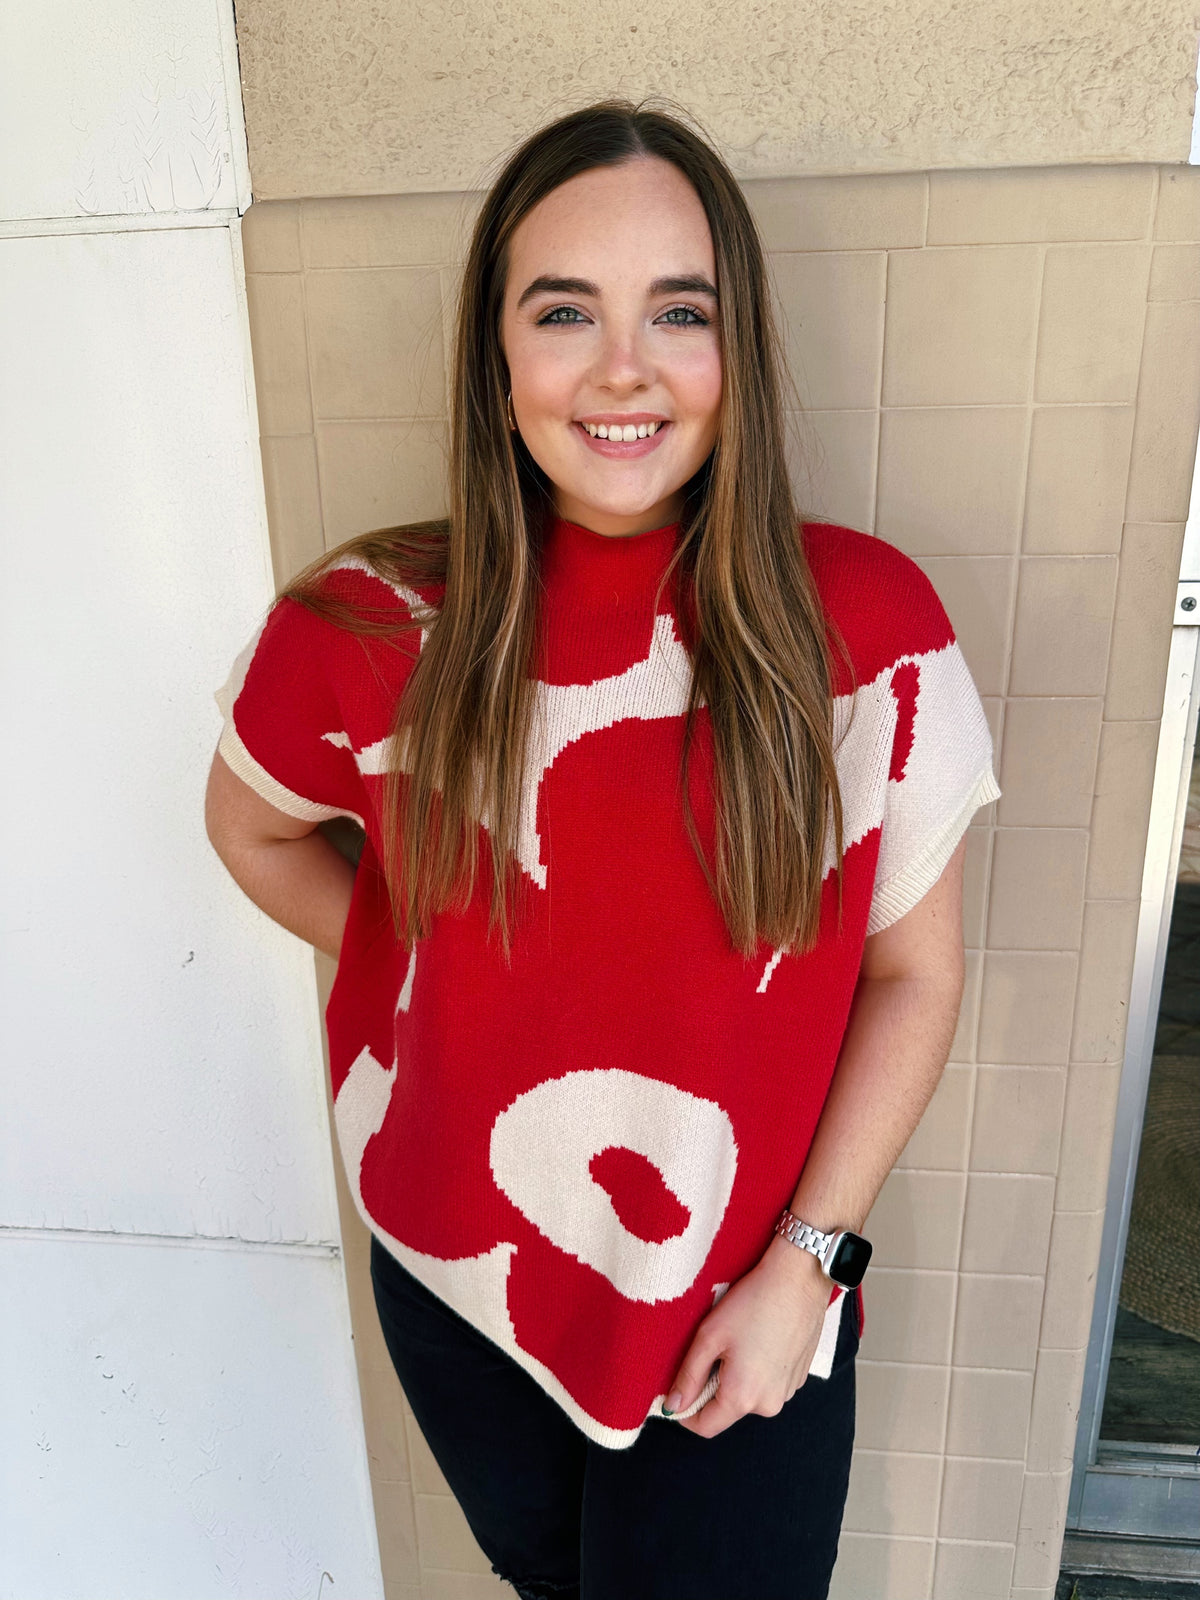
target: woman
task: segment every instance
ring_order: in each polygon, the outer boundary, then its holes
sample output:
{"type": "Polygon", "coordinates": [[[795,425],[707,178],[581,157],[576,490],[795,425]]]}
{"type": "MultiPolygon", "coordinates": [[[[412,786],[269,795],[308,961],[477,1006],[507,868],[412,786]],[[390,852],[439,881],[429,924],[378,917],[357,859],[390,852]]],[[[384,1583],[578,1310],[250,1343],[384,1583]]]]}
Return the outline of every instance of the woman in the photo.
{"type": "Polygon", "coordinates": [[[581,1594],[588,1600],[821,1600],[828,1590],[848,1483],[867,1213],[935,1087],[949,1051],[962,991],[961,876],[964,831],[976,808],[998,796],[983,711],[939,599],[915,563],[881,539],[798,518],[785,475],[780,369],[760,244],[740,190],[719,156],[678,117],[609,101],[546,126],[511,157],[481,207],[462,281],[453,372],[449,519],[352,539],[290,584],[219,696],[227,719],[209,788],[209,835],[235,879],[268,915],[340,961],[327,1016],[337,1132],[352,1192],[372,1235],[372,1274],[383,1333],[414,1412],[492,1567],[524,1597],[581,1594]],[[366,831],[356,871],[321,825],[349,815],[366,831]]]}

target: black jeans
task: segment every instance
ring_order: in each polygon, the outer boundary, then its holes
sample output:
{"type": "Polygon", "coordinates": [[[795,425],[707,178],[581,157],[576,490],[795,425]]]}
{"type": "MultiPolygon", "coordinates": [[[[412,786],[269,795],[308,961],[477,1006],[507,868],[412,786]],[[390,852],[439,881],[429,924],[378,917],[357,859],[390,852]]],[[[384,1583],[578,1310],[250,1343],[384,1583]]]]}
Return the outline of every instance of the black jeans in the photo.
{"type": "Polygon", "coordinates": [[[844,1307],[831,1376],[808,1379],[775,1417],[746,1414],[710,1440],[652,1416],[631,1448],[616,1450],[595,1445],[520,1365],[426,1289],[372,1235],[370,1266],[381,1331],[412,1411],[491,1568],[526,1600],[826,1600],[845,1502],[854,1432],[855,1357],[859,1343],[855,1297],[844,1307]]]}

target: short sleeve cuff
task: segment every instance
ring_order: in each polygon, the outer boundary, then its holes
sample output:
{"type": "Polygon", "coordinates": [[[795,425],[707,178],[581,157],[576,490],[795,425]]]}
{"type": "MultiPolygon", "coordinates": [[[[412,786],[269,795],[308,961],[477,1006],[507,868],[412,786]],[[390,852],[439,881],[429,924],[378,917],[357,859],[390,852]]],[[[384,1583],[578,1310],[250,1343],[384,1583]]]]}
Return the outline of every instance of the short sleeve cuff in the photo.
{"type": "Polygon", "coordinates": [[[345,808],[331,807],[307,800],[287,788],[264,769],[248,751],[231,721],[227,721],[218,744],[218,752],[232,771],[264,800],[286,814],[301,820],[318,822],[349,815],[363,827],[363,818],[345,808]]]}
{"type": "Polygon", "coordinates": [[[868,936],[892,924],[910,910],[937,882],[977,809],[999,798],[1001,793],[990,764],[976,781],[960,810],[928,839],[917,858],[892,878],[875,886],[867,927],[868,936]]]}

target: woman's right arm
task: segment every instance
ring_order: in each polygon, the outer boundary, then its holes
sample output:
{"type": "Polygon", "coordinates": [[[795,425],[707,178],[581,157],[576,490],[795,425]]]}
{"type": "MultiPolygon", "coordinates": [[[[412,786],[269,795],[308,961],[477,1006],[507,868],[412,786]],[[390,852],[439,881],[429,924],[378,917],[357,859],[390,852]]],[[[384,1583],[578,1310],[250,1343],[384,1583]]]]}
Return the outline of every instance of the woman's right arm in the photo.
{"type": "Polygon", "coordinates": [[[336,960],[339,954],[355,877],[354,867],[319,830],[316,823],[294,818],[264,800],[216,754],[213,761],[206,792],[205,819],[208,836],[223,864],[248,897],[273,920],[336,960]]]}

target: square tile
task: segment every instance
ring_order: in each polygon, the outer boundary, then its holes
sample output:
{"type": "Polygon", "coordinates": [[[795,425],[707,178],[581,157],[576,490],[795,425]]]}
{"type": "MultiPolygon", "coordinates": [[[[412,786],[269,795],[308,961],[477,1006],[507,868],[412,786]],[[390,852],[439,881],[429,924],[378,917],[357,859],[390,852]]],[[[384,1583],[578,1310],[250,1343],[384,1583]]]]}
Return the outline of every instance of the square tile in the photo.
{"type": "Polygon", "coordinates": [[[1120,551],[1134,422],[1134,407],[1130,405],[1040,406],[1033,411],[1022,545],[1025,554],[1114,554],[1120,551]]]}
{"type": "Polygon", "coordinates": [[[829,1600],[922,1600],[929,1595],[933,1568],[934,1540],[892,1538],[886,1535],[846,1533],[839,1539],[838,1556],[829,1591],[829,1600]]]}
{"type": "Polygon", "coordinates": [[[1109,643],[1115,602],[1118,560],[1115,556],[1046,557],[1024,556],[1020,566],[1008,690],[1011,695],[1084,696],[1104,694],[1109,643]]]}
{"type": "Polygon", "coordinates": [[[1200,170],[1184,165],[1165,165],[1159,168],[1159,186],[1154,222],[1154,238],[1162,240],[1200,240],[1200,170]]]}
{"type": "Polygon", "coordinates": [[[491,1564],[480,1548],[460,1507],[452,1495],[417,1492],[415,1496],[416,1520],[422,1565],[489,1576],[492,1572],[491,1564]]]}
{"type": "MultiPolygon", "coordinates": [[[[1016,1461],[989,1461],[950,1456],[945,1460],[938,1531],[940,1539],[984,1541],[994,1541],[1011,1545],[1016,1538],[1024,1474],[1023,1464],[1016,1461]]],[[[956,1598],[974,1593],[973,1588],[963,1587],[957,1591],[956,1598]]]]}
{"type": "Polygon", "coordinates": [[[1013,1571],[1013,1582],[1031,1588],[1055,1581],[1059,1571],[1070,1487],[1071,1472],[1054,1474],[1027,1474],[1023,1490],[1016,1558],[1013,1571]]]}
{"type": "Polygon", "coordinates": [[[949,1543],[939,1539],[936,1552],[933,1600],[963,1600],[963,1596],[970,1596],[970,1600],[1008,1600],[1014,1554],[1012,1544],[949,1543]]]}
{"type": "Polygon", "coordinates": [[[305,264],[310,268],[353,268],[400,265],[435,265],[464,256],[482,197],[478,192],[456,192],[315,198],[302,201],[302,223],[305,264]]]}
{"type": "Polygon", "coordinates": [[[918,247],[924,240],[927,180],[924,172],[750,179],[741,184],[767,251],[879,250],[918,247]]]}
{"type": "Polygon", "coordinates": [[[1086,893],[1090,899],[1128,899],[1140,897],[1159,732],[1158,719],[1141,722],[1106,722],[1101,729],[1091,825],[1086,893]]]}
{"type": "Polygon", "coordinates": [[[444,422],[415,420],[394,422],[322,422],[316,427],[325,538],[330,548],[350,537],[372,529],[446,515],[448,488],[448,441],[444,422]]]}
{"type": "Polygon", "coordinates": [[[956,1275],[951,1271],[934,1272],[891,1269],[873,1260],[864,1287],[865,1326],[861,1352],[862,1358],[881,1362],[914,1363],[943,1367],[950,1361],[956,1275]]]}
{"type": "Polygon", "coordinates": [[[1058,950],[1078,948],[1081,936],[1088,841],[1087,831],[1046,827],[1028,828],[998,828],[994,831],[987,925],[988,949],[1058,950]]]}
{"type": "Polygon", "coordinates": [[[308,434],[312,428],[302,280],[299,274],[248,275],[246,282],[248,313],[252,335],[254,375],[260,433],[265,435],[308,434]]]}
{"type": "Polygon", "coordinates": [[[802,516],[871,532],[874,515],[878,442],[878,413],[874,411],[810,411],[787,414],[785,443],[791,482],[802,516]]]}
{"type": "Polygon", "coordinates": [[[1033,1380],[1033,1373],[956,1368],[952,1374],[946,1449],[949,1454],[1023,1461],[1027,1432],[1033,1380]]]}
{"type": "Polygon", "coordinates": [[[1077,1350],[1088,1343],[1095,1291],[1095,1276],[1105,1213],[1099,1210],[1091,1213],[1057,1212],[1053,1220],[1039,1343],[1042,1350],[1077,1350]]]}
{"type": "Polygon", "coordinates": [[[1041,252],[1024,244],[893,252],[888,259],[887,308],[882,399],[885,406],[973,405],[1022,404],[1029,398],[1037,326],[1041,252]]]}
{"type": "Polygon", "coordinates": [[[248,274],[271,272],[299,272],[301,268],[299,237],[299,204],[294,201],[256,201],[248,207],[241,219],[240,227],[245,270],[248,274]]]}
{"type": "Polygon", "coordinates": [[[1151,302],[1146,308],[1146,320],[1125,516],[1129,522],[1186,522],[1196,447],[1196,416],[1200,401],[1200,301],[1182,302],[1151,302]]]}
{"type": "Polygon", "coordinates": [[[962,1213],[964,1182],[962,1173],[892,1171],[873,1207],[865,1229],[874,1246],[873,1264],[895,1267],[953,1269],[957,1264],[959,1231],[962,1213]]]}
{"type": "Polygon", "coordinates": [[[365,1439],[372,1480],[408,1484],[411,1477],[405,1428],[405,1415],[395,1386],[377,1382],[371,1368],[363,1372],[362,1392],[365,1439]]]}
{"type": "Polygon", "coordinates": [[[898,1168],[962,1170],[966,1164],[966,1149],[969,1129],[972,1068],[964,1066],[947,1065],[919,1124],[895,1163],[898,1168]]]}
{"type": "Polygon", "coordinates": [[[1184,528],[1183,523],[1153,524],[1126,522],[1123,534],[1105,697],[1106,720],[1154,719],[1161,716],[1184,528]]]}
{"type": "Polygon", "coordinates": [[[949,1389],[949,1367],[896,1362],[880,1362],[859,1358],[856,1362],[856,1444],[862,1448],[880,1450],[903,1449],[941,1455],[945,1429],[949,1389]]]}
{"type": "Polygon", "coordinates": [[[1092,817],[1093,793],[1101,730],[1102,703],[1099,698],[1013,697],[1005,702],[1004,735],[998,779],[1003,794],[996,804],[997,822],[1006,826],[1090,827],[1092,817]]]}
{"type": "Polygon", "coordinates": [[[394,267],[308,272],[305,278],[310,367],[314,410],[322,419],[382,419],[442,416],[446,402],[440,278],[436,269],[394,267]]]}
{"type": "Polygon", "coordinates": [[[887,254],[883,252],[828,252],[774,254],[770,260],[787,363],[801,407],[831,410],[873,408],[878,405],[883,342],[887,254]]]}
{"type": "Polygon", "coordinates": [[[1039,1275],[1045,1271],[1053,1216],[1054,1179],[1043,1175],[975,1173],[969,1175],[961,1257],[961,1272],[1039,1275]]]}
{"type": "Polygon", "coordinates": [[[930,190],[928,240],[929,244],[970,244],[1032,241],[1067,242],[1083,239],[1143,239],[1148,230],[1153,203],[1155,168],[1151,165],[1068,165],[937,171],[929,173],[930,190]]]}
{"type": "Polygon", "coordinates": [[[1132,402],[1137,394],[1151,250],[1146,243],[1074,244],[1052,247],[1046,251],[1038,340],[1035,397],[1041,403],[1132,402]]]}
{"type": "Polygon", "coordinates": [[[878,503],[875,532],[912,556],[1014,554],[1019,547],[1028,414],[1024,407],[941,407],[883,411],[881,418],[878,503]]]}
{"type": "Polygon", "coordinates": [[[995,1064],[1051,1065],[1068,1061],[1078,956],[1067,952],[989,951],[985,954],[977,1050],[981,1060],[995,1064]]]}
{"type": "MultiPolygon", "coordinates": [[[[965,1273],[960,1274],[953,1351],[954,1366],[1033,1371],[1036,1361],[1043,1291],[1042,1277],[965,1273]]],[[[980,1531],[941,1529],[953,1537],[982,1538],[1015,1536],[1015,1525],[1008,1535],[995,1535],[980,1531]]]]}
{"type": "Polygon", "coordinates": [[[970,1168],[976,1172],[1054,1174],[1058,1165],[1066,1076],[1061,1069],[982,1065],[976,1068],[976,1087],[970,1154],[970,1168]]]}
{"type": "Polygon", "coordinates": [[[372,1483],[376,1525],[380,1551],[380,1562],[385,1578],[385,1584],[418,1584],[420,1579],[420,1565],[418,1556],[415,1519],[410,1484],[383,1481],[372,1471],[372,1483]]]}
{"type": "Polygon", "coordinates": [[[1040,1350],[1035,1377],[1026,1465],[1030,1473],[1050,1473],[1069,1470],[1072,1466],[1087,1349],[1073,1351],[1040,1350]]]}
{"type": "Polygon", "coordinates": [[[410,1409],[406,1408],[403,1419],[407,1437],[407,1452],[412,1483],[415,1492],[439,1495],[453,1494],[450,1487],[420,1427],[410,1409]]]}
{"type": "Polygon", "coordinates": [[[921,556],[917,562],[933,584],[947,612],[973,680],[981,695],[1002,695],[1005,687],[1018,565],[1014,556],[921,556]]]}
{"type": "Polygon", "coordinates": [[[895,1535],[932,1537],[937,1531],[939,1485],[942,1465],[939,1455],[871,1451],[855,1449],[843,1525],[848,1532],[886,1532],[895,1535]]]}
{"type": "Polygon", "coordinates": [[[1070,1057],[1077,1061],[1119,1063],[1123,1058],[1140,903],[1140,901],[1092,901],[1086,906],[1070,1057]]]}
{"type": "Polygon", "coordinates": [[[1158,245],[1154,251],[1148,296],[1150,300],[1179,300],[1200,299],[1200,245],[1168,243],[1158,245]]]}
{"type": "Polygon", "coordinates": [[[260,441],[274,576],[278,587],[282,587],[325,551],[314,438],[310,433],[285,437],[265,438],[260,441]]]}
{"type": "Polygon", "coordinates": [[[1075,1062],[1069,1067],[1055,1193],[1056,1211],[1095,1211],[1105,1204],[1121,1069],[1121,1063],[1103,1064],[1075,1062]]]}

